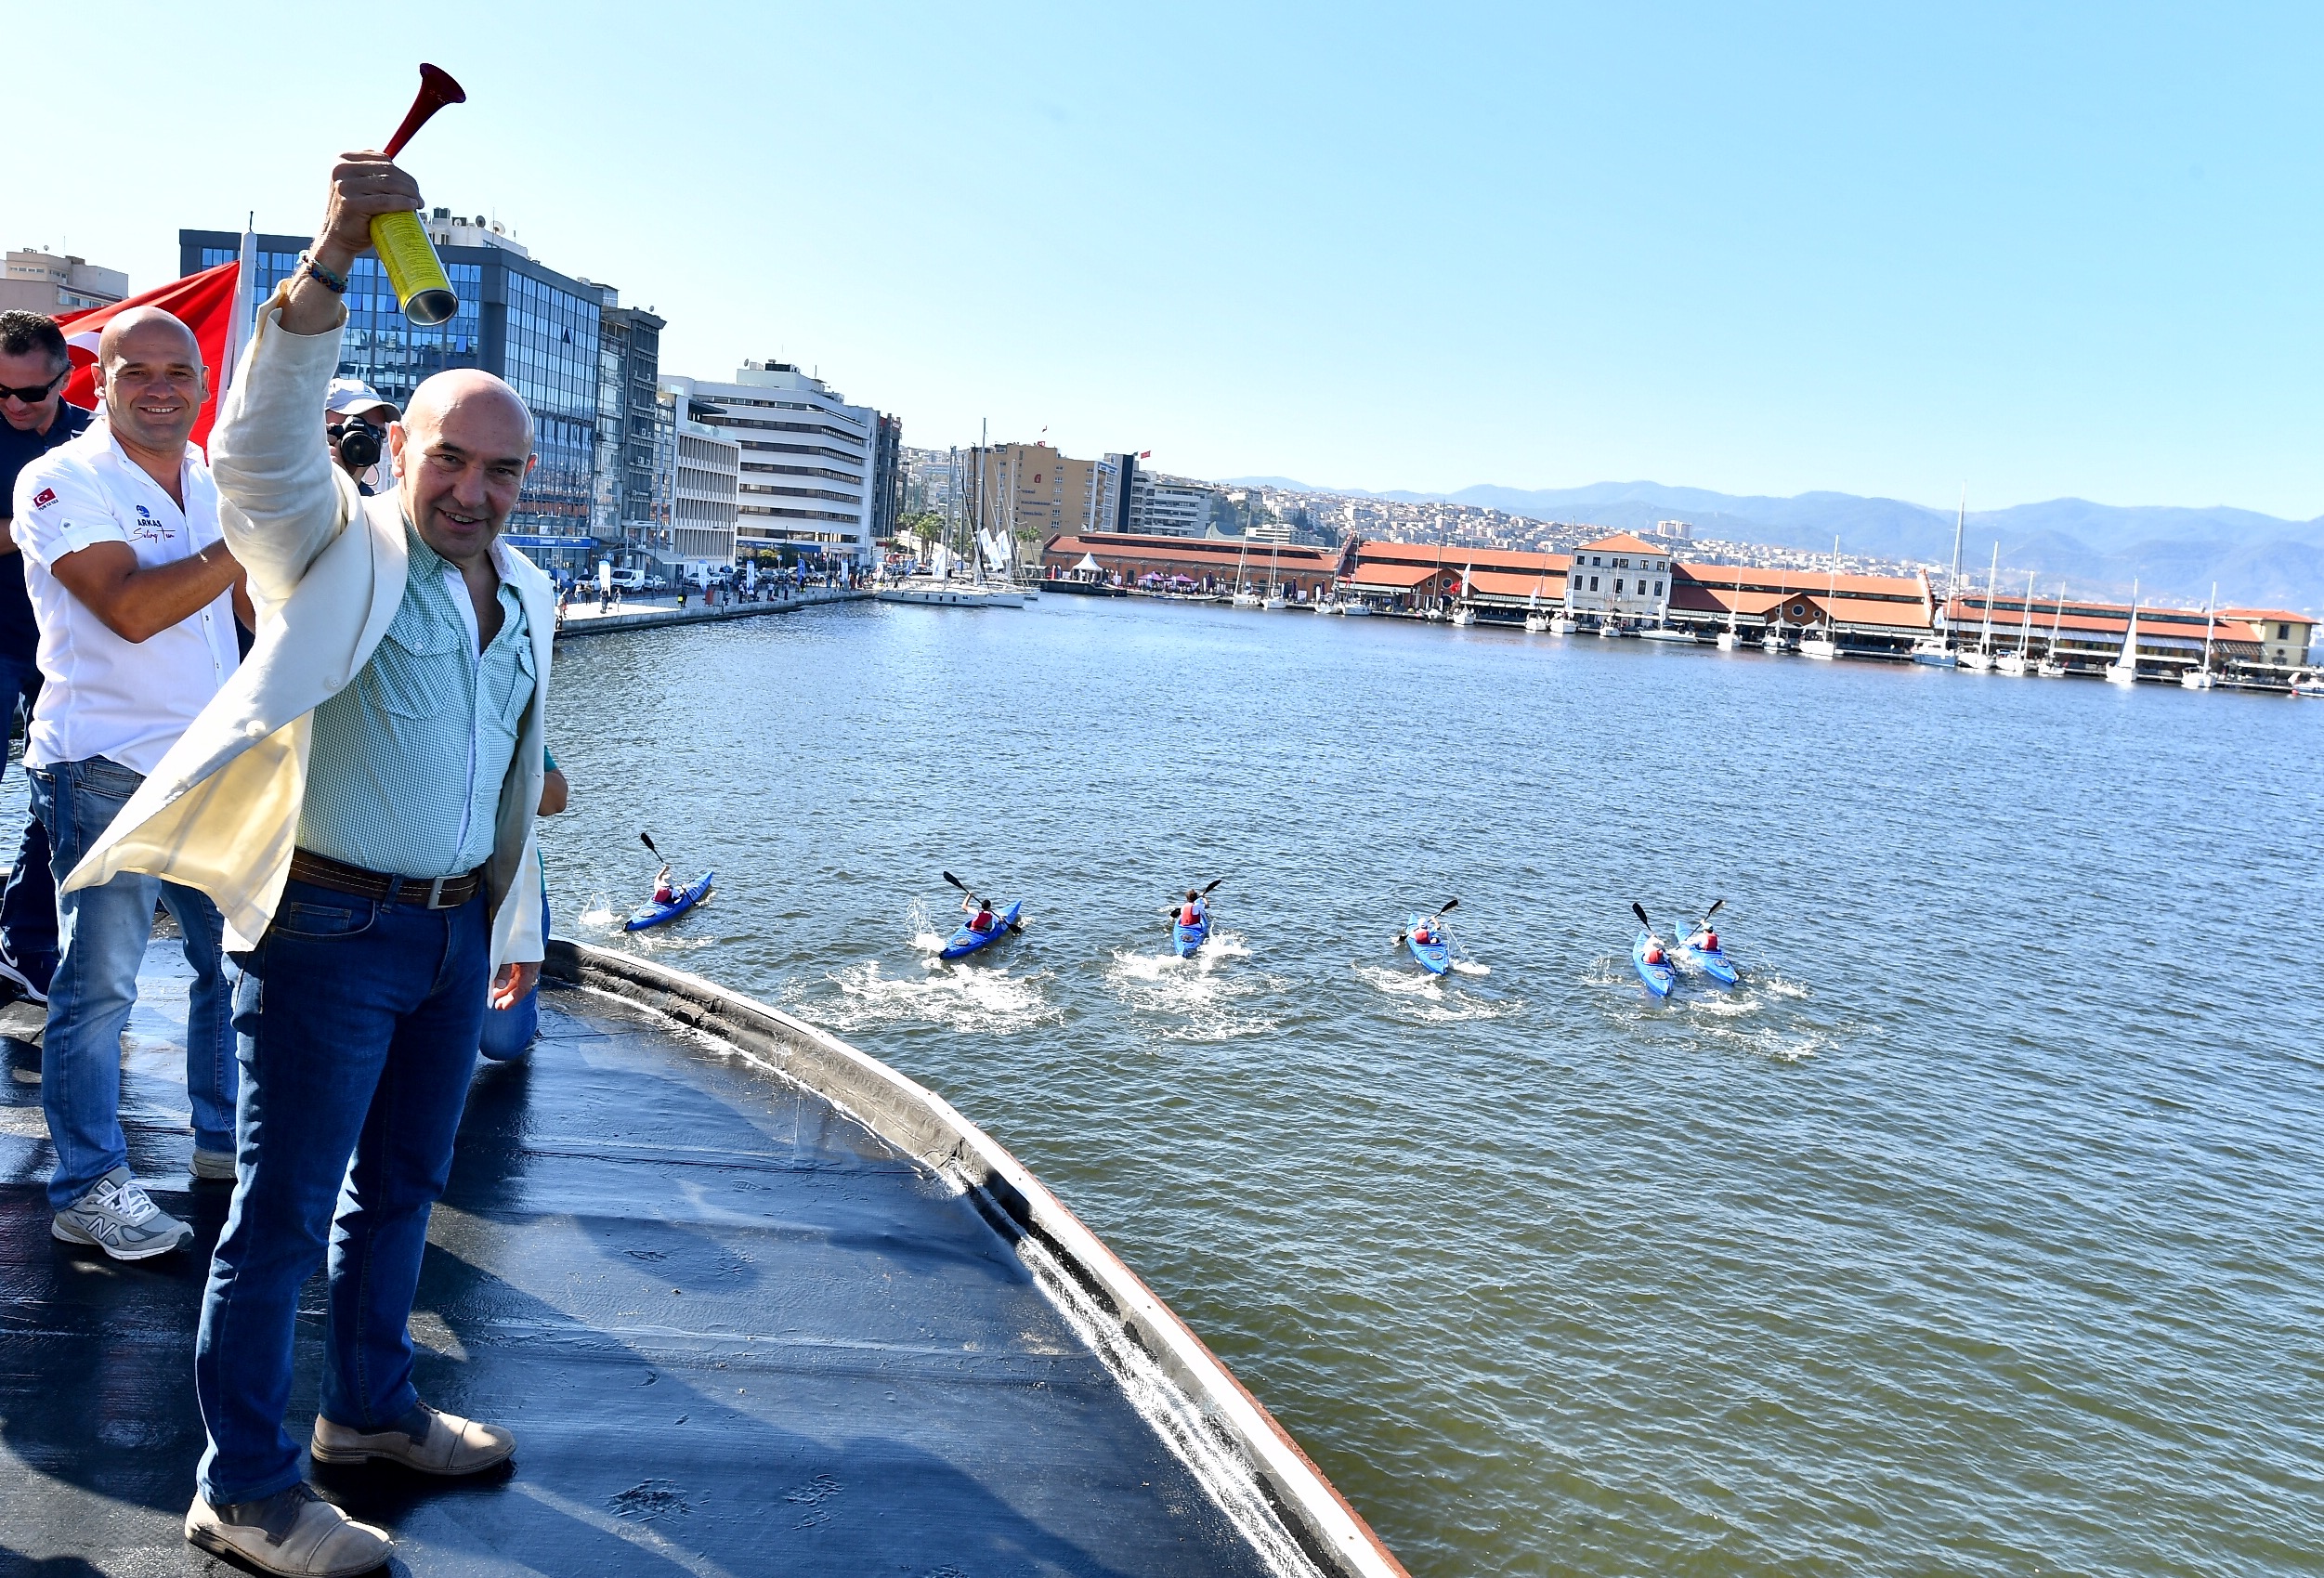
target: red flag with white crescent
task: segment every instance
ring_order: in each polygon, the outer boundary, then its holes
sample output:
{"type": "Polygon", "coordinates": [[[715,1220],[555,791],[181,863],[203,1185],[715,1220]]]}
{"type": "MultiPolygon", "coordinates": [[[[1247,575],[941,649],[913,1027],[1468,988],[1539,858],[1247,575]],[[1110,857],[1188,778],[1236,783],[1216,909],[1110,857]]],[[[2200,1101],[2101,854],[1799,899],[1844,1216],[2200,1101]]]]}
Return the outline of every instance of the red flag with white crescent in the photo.
{"type": "Polygon", "coordinates": [[[57,320],[67,338],[72,370],[62,397],[66,401],[93,411],[98,403],[93,372],[101,331],[114,317],[132,307],[156,306],[179,318],[194,334],[208,372],[209,397],[204,401],[191,437],[193,443],[205,447],[215,413],[217,393],[228,377],[231,332],[241,274],[240,262],[228,262],[109,306],[58,315],[57,320]]]}

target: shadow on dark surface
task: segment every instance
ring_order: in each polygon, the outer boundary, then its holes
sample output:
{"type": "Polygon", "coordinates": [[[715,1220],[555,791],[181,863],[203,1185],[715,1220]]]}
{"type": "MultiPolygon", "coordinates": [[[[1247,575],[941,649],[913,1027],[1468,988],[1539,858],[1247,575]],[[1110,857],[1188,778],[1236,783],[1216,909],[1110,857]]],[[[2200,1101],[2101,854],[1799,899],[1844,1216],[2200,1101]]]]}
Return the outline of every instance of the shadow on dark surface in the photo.
{"type": "MultiPolygon", "coordinates": [[[[737,1057],[692,1045],[623,1005],[560,991],[544,1003],[545,1036],[531,1063],[482,1068],[472,1088],[452,1179],[434,1222],[412,1324],[421,1393],[433,1404],[508,1425],[519,1440],[513,1467],[484,1481],[450,1483],[378,1466],[316,1476],[334,1500],[398,1534],[398,1566],[423,1572],[758,1573],[1259,1574],[1268,1570],[968,1201],[829,1106],[737,1057]]],[[[202,1236],[197,1252],[124,1267],[52,1245],[31,1151],[20,1143],[0,1162],[0,1574],[210,1570],[178,1535],[202,1441],[189,1380],[200,1283],[228,1201],[223,1189],[161,1194],[164,1209],[189,1211],[202,1236]]],[[[311,1423],[322,1295],[319,1279],[303,1294],[293,1434],[311,1423]]],[[[173,1165],[163,1138],[136,1165],[158,1178],[173,1165]]]]}

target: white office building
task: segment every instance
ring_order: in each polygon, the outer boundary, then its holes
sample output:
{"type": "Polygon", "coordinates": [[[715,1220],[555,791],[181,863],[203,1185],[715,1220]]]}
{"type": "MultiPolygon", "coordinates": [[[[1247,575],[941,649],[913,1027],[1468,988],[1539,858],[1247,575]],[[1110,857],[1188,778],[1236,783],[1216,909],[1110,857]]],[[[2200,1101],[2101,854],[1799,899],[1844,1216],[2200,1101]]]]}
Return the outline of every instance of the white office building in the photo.
{"type": "Polygon", "coordinates": [[[1668,550],[1625,532],[1584,544],[1575,551],[1567,576],[1565,601],[1569,613],[1593,615],[1627,622],[1661,622],[1668,605],[1671,557],[1668,550]]]}
{"type": "Polygon", "coordinates": [[[667,508],[666,537],[658,554],[673,573],[700,583],[714,570],[731,567],[736,562],[742,446],[733,436],[705,422],[688,379],[665,380],[659,398],[665,411],[658,458],[666,474],[657,479],[657,493],[667,508]]]}
{"type": "Polygon", "coordinates": [[[1132,476],[1129,528],[1136,533],[1199,538],[1211,535],[1214,522],[1222,526],[1234,518],[1234,510],[1220,489],[1194,480],[1140,471],[1132,476]]]}
{"type": "Polygon", "coordinates": [[[734,554],[739,559],[852,560],[868,568],[875,560],[875,450],[879,434],[878,415],[871,408],[849,405],[839,393],[789,363],[747,361],[730,383],[665,377],[663,386],[683,392],[692,403],[694,418],[738,445],[734,554]]]}

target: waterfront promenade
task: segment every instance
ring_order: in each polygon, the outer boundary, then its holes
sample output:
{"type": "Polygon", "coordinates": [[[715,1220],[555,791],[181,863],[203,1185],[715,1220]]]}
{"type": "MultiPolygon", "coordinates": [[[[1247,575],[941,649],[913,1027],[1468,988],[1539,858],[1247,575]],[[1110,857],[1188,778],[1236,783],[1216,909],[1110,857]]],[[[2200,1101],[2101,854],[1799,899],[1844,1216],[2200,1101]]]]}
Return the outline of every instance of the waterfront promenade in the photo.
{"type": "Polygon", "coordinates": [[[764,601],[740,601],[705,607],[698,595],[690,595],[682,608],[675,596],[627,597],[611,608],[601,612],[594,598],[576,599],[560,616],[557,632],[559,639],[579,635],[710,623],[791,612],[806,607],[867,599],[871,593],[840,588],[812,587],[764,601]]]}

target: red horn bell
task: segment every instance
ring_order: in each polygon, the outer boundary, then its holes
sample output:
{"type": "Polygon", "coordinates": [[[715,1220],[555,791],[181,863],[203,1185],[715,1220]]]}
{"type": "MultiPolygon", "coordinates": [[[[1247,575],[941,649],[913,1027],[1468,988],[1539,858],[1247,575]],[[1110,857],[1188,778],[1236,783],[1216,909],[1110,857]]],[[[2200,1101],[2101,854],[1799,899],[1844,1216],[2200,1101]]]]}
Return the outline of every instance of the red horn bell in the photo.
{"type": "Polygon", "coordinates": [[[446,105],[465,102],[464,91],[450,74],[435,65],[424,63],[419,68],[422,80],[420,90],[405,118],[383,151],[389,159],[394,158],[436,111],[446,105]]]}

